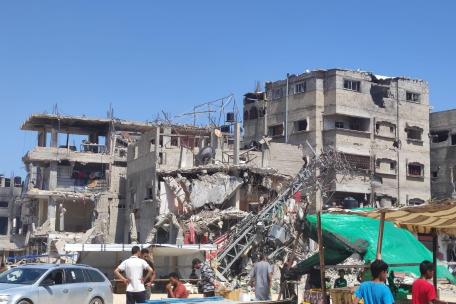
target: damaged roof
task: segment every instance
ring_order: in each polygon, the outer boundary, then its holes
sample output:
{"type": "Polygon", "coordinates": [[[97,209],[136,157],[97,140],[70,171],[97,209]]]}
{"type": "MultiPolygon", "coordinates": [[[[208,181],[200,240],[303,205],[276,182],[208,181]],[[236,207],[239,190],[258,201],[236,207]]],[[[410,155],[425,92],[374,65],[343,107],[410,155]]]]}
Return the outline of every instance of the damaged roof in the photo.
{"type": "Polygon", "coordinates": [[[39,131],[46,127],[51,128],[57,128],[61,131],[66,132],[64,131],[72,132],[80,130],[87,130],[85,131],[95,130],[99,132],[108,132],[111,125],[118,131],[123,131],[144,132],[152,129],[154,125],[150,123],[141,122],[124,120],[119,119],[97,118],[82,116],[75,116],[51,114],[33,114],[21,125],[21,130],[39,131]]]}
{"type": "Polygon", "coordinates": [[[162,176],[177,176],[177,174],[189,174],[206,173],[227,172],[239,170],[247,170],[255,174],[273,176],[287,180],[291,179],[291,177],[287,175],[281,174],[276,170],[271,168],[262,168],[254,167],[247,165],[206,165],[197,167],[177,169],[171,170],[164,168],[157,169],[157,175],[162,176]]]}
{"type": "Polygon", "coordinates": [[[143,122],[113,118],[115,119],[90,117],[84,116],[63,115],[57,114],[33,114],[21,125],[21,130],[39,131],[45,128],[56,128],[61,132],[82,133],[84,134],[88,132],[95,131],[100,134],[107,133],[112,126],[115,131],[145,132],[150,131],[159,126],[162,127],[170,126],[181,134],[205,133],[210,134],[210,128],[175,124],[159,124],[148,122],[143,122]]]}
{"type": "MultiPolygon", "coordinates": [[[[356,70],[343,68],[333,68],[329,69],[321,69],[307,70],[303,73],[299,74],[291,74],[288,76],[290,80],[297,78],[302,79],[320,75],[321,78],[325,73],[338,72],[347,72],[356,73],[361,75],[365,77],[370,77],[373,82],[385,83],[397,79],[428,83],[425,80],[403,76],[387,76],[375,74],[372,72],[366,71],[359,69],[356,70]]],[[[267,85],[279,85],[287,83],[285,78],[285,80],[281,80],[273,81],[266,81],[267,85]]]]}

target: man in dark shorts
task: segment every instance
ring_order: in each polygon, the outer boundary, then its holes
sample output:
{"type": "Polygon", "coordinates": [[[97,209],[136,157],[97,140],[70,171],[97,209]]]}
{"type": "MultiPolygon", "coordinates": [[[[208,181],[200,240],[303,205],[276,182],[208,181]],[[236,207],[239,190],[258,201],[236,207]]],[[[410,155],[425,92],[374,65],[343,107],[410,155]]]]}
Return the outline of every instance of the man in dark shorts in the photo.
{"type": "Polygon", "coordinates": [[[153,272],[152,268],[143,260],[140,257],[140,250],[139,246],[133,246],[131,251],[132,255],[131,257],[125,260],[115,269],[114,273],[116,278],[121,280],[125,284],[127,285],[126,292],[126,304],[144,303],[146,300],[145,296],[145,292],[144,281],[146,281],[152,276],[153,272]],[[144,276],[144,271],[148,270],[146,276],[144,276]],[[121,274],[122,271],[124,275],[121,274]]]}
{"type": "Polygon", "coordinates": [[[149,250],[147,248],[143,248],[141,251],[141,258],[146,261],[147,264],[152,268],[153,272],[153,274],[145,281],[144,282],[145,290],[145,294],[146,300],[150,300],[151,294],[152,284],[156,277],[156,273],[155,270],[149,250]]]}

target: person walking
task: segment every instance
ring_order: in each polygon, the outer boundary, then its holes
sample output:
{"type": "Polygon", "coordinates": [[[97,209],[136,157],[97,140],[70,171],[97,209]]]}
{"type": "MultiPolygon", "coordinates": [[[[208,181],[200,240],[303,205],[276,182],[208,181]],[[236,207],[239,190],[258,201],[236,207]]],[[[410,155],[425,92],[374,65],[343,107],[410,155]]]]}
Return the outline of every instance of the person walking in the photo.
{"type": "Polygon", "coordinates": [[[439,304],[446,303],[438,299],[436,294],[434,285],[429,282],[433,277],[435,269],[433,263],[429,261],[425,260],[420,265],[420,269],[421,277],[414,282],[412,286],[412,304],[428,304],[430,303],[435,304],[439,304]]]}
{"type": "Polygon", "coordinates": [[[381,260],[375,260],[370,266],[371,272],[373,279],[372,281],[367,281],[363,282],[360,286],[355,292],[354,304],[358,304],[361,299],[363,299],[365,304],[390,304],[394,303],[394,299],[392,294],[389,288],[385,284],[388,274],[388,264],[381,260]]]}
{"type": "Polygon", "coordinates": [[[198,258],[194,258],[192,262],[192,267],[196,269],[200,269],[201,275],[201,284],[204,297],[211,297],[215,296],[215,288],[217,284],[217,283],[215,279],[215,274],[213,270],[207,261],[206,260],[203,264],[198,258]]]}
{"type": "MultiPolygon", "coordinates": [[[[145,288],[145,294],[146,300],[150,300],[151,294],[152,285],[156,277],[155,267],[154,266],[152,260],[152,258],[148,249],[147,248],[143,248],[142,250],[141,248],[141,258],[152,268],[153,272],[153,273],[149,279],[145,280],[144,284],[145,288]]],[[[143,275],[146,276],[148,272],[144,271],[143,275]]]]}
{"type": "Polygon", "coordinates": [[[126,292],[126,304],[145,303],[146,300],[144,282],[148,280],[152,276],[153,272],[152,268],[147,264],[147,262],[140,258],[140,250],[139,246],[133,246],[131,251],[132,255],[131,257],[123,261],[114,271],[115,276],[127,285],[126,292]],[[147,274],[144,278],[143,275],[144,270],[147,270],[147,274]],[[125,276],[120,273],[124,272],[125,276]]]}
{"type": "Polygon", "coordinates": [[[265,255],[261,255],[259,261],[255,263],[250,273],[251,281],[252,284],[255,288],[255,294],[256,300],[261,301],[271,300],[270,290],[272,285],[272,278],[273,270],[271,265],[267,261],[265,255]]]}

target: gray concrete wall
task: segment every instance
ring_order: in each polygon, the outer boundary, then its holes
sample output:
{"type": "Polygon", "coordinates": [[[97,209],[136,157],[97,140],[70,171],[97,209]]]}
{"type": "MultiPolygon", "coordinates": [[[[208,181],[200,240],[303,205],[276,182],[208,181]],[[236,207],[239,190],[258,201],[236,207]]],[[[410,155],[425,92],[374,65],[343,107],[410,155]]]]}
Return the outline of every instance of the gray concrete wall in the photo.
{"type": "MultiPolygon", "coordinates": [[[[341,152],[350,154],[370,156],[372,163],[378,158],[386,158],[397,163],[395,172],[386,174],[379,172],[383,179],[382,183],[365,187],[354,181],[352,186],[348,185],[340,186],[339,189],[364,189],[382,195],[391,195],[403,205],[408,204],[409,200],[416,198],[427,201],[430,197],[430,179],[429,134],[429,108],[428,85],[425,81],[402,78],[377,79],[372,73],[334,69],[333,70],[315,71],[289,77],[289,85],[292,89],[296,83],[306,81],[306,92],[295,94],[291,91],[288,101],[289,113],[288,117],[289,143],[296,145],[303,145],[304,154],[313,153],[305,144],[307,140],[317,153],[326,145],[334,146],[341,152]],[[344,121],[347,125],[351,119],[362,117],[363,131],[334,129],[334,121],[344,121]],[[417,162],[423,166],[424,174],[420,177],[410,177],[407,171],[407,164],[417,162]],[[420,141],[408,140],[406,130],[409,126],[422,128],[420,141]],[[296,121],[304,119],[308,121],[308,130],[295,132],[296,121]],[[344,80],[359,82],[359,92],[344,88],[344,80]],[[419,103],[407,100],[407,91],[420,94],[419,103]],[[386,127],[382,125],[377,133],[376,122],[386,123],[386,127]],[[399,148],[392,146],[396,140],[400,142],[399,148]],[[376,94],[380,89],[381,95],[376,94]]],[[[267,108],[267,126],[284,124],[285,116],[285,97],[274,99],[273,91],[285,87],[286,79],[265,84],[267,100],[246,104],[245,109],[249,111],[253,107],[261,107],[266,102],[267,108]]],[[[260,139],[262,134],[257,131],[264,122],[263,117],[256,120],[249,119],[244,122],[245,135],[244,142],[260,139]]],[[[273,142],[285,142],[284,136],[274,136],[273,142]]]]}
{"type": "Polygon", "coordinates": [[[456,138],[456,110],[448,110],[450,111],[435,112],[430,114],[430,128],[431,132],[444,131],[448,131],[448,139],[440,142],[431,142],[431,170],[434,174],[431,180],[432,197],[436,199],[456,197],[455,185],[456,177],[456,142],[452,140],[452,135],[456,138]]]}

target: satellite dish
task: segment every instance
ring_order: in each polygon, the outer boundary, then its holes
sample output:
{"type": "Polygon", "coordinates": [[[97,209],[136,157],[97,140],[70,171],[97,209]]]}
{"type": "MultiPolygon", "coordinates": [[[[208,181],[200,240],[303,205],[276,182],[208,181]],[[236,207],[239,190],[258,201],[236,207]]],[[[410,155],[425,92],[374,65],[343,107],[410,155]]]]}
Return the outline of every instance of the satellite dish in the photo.
{"type": "Polygon", "coordinates": [[[214,132],[215,136],[219,138],[223,137],[222,136],[222,132],[218,129],[215,129],[214,132]]]}

